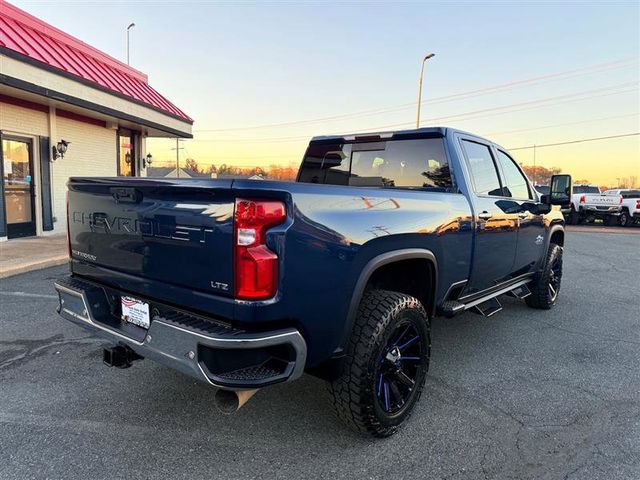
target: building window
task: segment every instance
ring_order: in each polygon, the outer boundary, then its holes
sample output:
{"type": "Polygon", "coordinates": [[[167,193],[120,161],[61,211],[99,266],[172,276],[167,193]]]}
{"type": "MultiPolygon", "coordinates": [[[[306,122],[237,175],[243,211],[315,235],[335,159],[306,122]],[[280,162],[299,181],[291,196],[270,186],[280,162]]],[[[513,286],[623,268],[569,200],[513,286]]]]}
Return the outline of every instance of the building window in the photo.
{"type": "Polygon", "coordinates": [[[117,135],[118,141],[118,176],[136,176],[136,171],[135,136],[134,132],[127,130],[119,130],[117,135]]]}

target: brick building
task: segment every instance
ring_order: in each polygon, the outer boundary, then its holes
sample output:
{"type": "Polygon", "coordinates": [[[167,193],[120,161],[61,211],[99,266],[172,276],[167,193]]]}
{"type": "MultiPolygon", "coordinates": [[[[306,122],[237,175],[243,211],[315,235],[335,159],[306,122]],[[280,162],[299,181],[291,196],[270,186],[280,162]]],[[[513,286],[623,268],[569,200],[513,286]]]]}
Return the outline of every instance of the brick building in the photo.
{"type": "Polygon", "coordinates": [[[146,176],[147,163],[146,138],[153,137],[190,138],[193,120],[150,86],[146,75],[4,1],[0,0],[0,127],[1,147],[0,176],[0,240],[63,232],[65,228],[66,182],[70,176],[146,176]]]}

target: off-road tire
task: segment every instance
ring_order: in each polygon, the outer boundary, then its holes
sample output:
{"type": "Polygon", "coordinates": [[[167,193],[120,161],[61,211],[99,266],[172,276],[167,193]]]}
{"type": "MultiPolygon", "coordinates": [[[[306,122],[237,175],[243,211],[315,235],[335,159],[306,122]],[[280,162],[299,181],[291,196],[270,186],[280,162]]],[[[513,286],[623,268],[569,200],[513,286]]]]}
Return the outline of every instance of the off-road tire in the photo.
{"type": "Polygon", "coordinates": [[[623,210],[620,215],[618,220],[621,227],[628,227],[632,225],[634,223],[633,220],[629,214],[626,210],[623,210]]]}
{"type": "Polygon", "coordinates": [[[552,308],[555,304],[559,295],[560,287],[560,282],[562,274],[562,262],[563,248],[554,243],[550,244],[542,271],[537,274],[535,279],[529,286],[531,293],[525,300],[529,307],[546,310],[552,308]],[[549,286],[552,279],[556,275],[552,270],[552,266],[557,265],[555,262],[559,262],[559,269],[560,273],[557,284],[555,297],[551,292],[549,286]]]}
{"type": "Polygon", "coordinates": [[[410,295],[384,290],[371,290],[365,293],[360,303],[352,333],[346,351],[346,356],[342,364],[339,377],[328,385],[329,395],[338,417],[351,428],[358,432],[379,437],[386,437],[394,434],[409,417],[421,394],[429,365],[430,345],[430,327],[429,318],[420,301],[410,295]],[[380,407],[376,400],[375,373],[378,356],[394,333],[394,329],[403,322],[414,323],[425,348],[425,354],[420,364],[421,373],[416,379],[412,394],[401,411],[392,416],[385,413],[380,407]]]}

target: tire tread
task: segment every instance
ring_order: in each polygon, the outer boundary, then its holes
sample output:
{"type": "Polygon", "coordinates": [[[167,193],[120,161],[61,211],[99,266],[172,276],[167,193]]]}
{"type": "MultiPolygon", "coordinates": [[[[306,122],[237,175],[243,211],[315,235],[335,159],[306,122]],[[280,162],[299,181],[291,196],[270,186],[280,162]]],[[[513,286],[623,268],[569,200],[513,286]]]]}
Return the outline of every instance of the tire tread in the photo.
{"type": "MultiPolygon", "coordinates": [[[[375,348],[377,339],[381,337],[385,328],[400,311],[407,308],[418,309],[427,321],[428,329],[428,318],[420,301],[410,295],[384,290],[370,290],[365,293],[360,303],[352,333],[349,340],[340,376],[328,384],[329,396],[338,417],[354,430],[380,437],[386,437],[396,432],[398,426],[384,426],[377,420],[368,394],[368,376],[373,375],[368,366],[371,353],[375,348]]],[[[418,385],[414,403],[420,398],[422,385],[418,385]]],[[[404,420],[411,414],[410,410],[404,420]]]]}
{"type": "Polygon", "coordinates": [[[555,256],[559,256],[562,257],[562,246],[553,243],[549,245],[543,270],[529,286],[532,294],[525,298],[526,303],[529,307],[546,310],[551,309],[555,302],[550,302],[549,299],[548,286],[550,274],[551,264],[555,256]]]}

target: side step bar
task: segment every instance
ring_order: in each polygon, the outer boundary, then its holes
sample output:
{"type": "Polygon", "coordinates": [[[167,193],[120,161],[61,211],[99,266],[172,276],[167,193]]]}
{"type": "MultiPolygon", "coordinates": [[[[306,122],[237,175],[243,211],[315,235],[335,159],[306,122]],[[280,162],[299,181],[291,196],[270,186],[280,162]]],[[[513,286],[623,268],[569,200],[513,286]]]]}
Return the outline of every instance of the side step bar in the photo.
{"type": "Polygon", "coordinates": [[[523,285],[507,293],[509,295],[515,298],[519,299],[523,299],[531,295],[531,292],[527,285],[523,285]]]}
{"type": "Polygon", "coordinates": [[[496,297],[494,297],[486,301],[473,307],[472,311],[481,315],[485,317],[489,317],[503,309],[502,305],[496,297]]]}
{"type": "Polygon", "coordinates": [[[502,305],[497,299],[497,297],[504,294],[508,294],[516,298],[523,299],[530,295],[531,293],[527,285],[533,280],[530,278],[526,278],[494,291],[482,297],[445,301],[439,311],[446,317],[450,318],[467,310],[473,309],[475,312],[487,317],[496,313],[502,309],[502,305]]]}

